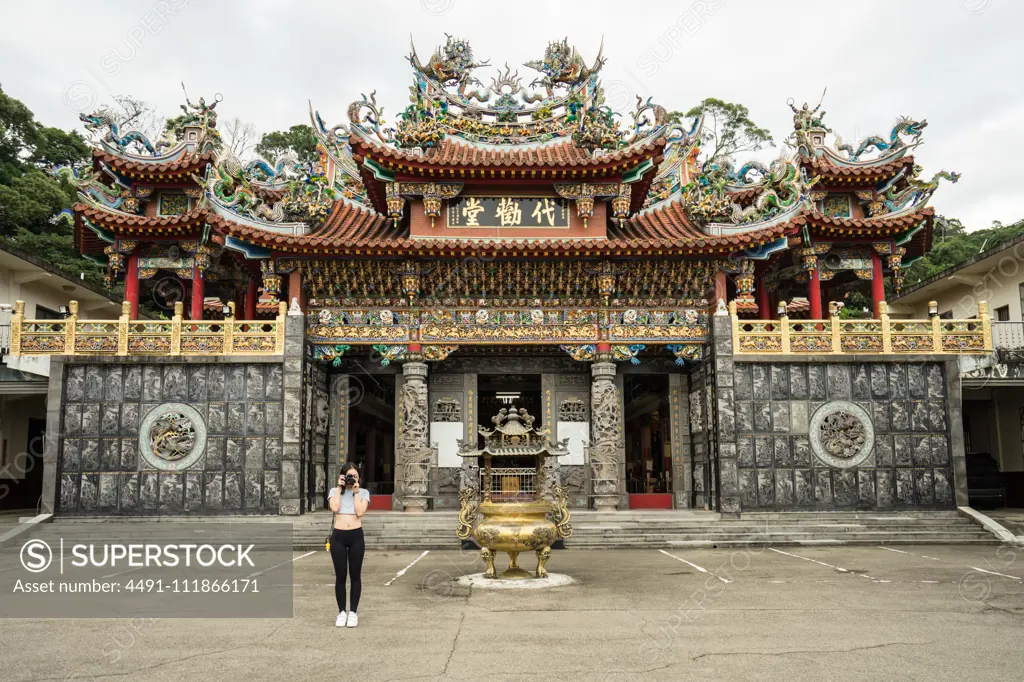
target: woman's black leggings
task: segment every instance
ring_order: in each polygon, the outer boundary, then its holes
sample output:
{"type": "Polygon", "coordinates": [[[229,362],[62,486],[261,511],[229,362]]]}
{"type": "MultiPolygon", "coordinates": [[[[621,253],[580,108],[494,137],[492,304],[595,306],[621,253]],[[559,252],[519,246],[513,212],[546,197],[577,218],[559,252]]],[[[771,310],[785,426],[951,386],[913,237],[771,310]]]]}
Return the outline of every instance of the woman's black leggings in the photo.
{"type": "Polygon", "coordinates": [[[330,551],[336,575],[335,591],[339,612],[348,611],[357,612],[361,591],[361,569],[365,552],[365,543],[362,527],[354,529],[346,530],[334,529],[332,533],[330,551]],[[351,573],[351,609],[346,609],[346,593],[345,588],[347,573],[351,573]]]}

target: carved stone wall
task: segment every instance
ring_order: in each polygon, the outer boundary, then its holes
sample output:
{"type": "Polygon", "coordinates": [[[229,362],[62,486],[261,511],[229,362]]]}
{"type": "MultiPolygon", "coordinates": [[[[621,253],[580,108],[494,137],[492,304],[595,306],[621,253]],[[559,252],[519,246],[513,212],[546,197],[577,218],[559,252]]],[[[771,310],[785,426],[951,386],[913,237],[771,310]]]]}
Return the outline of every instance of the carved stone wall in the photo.
{"type": "Polygon", "coordinates": [[[146,361],[112,358],[81,363],[67,361],[55,365],[63,380],[59,392],[59,425],[52,432],[56,456],[56,510],[58,514],[158,514],[279,513],[284,423],[284,374],[281,362],[146,361]],[[147,446],[157,461],[147,460],[141,452],[147,446]],[[198,451],[199,435],[205,433],[205,443],[198,451]],[[188,406],[188,410],[173,409],[174,404],[188,406]],[[188,423],[172,423],[183,417],[188,423]]]}
{"type": "MultiPolygon", "coordinates": [[[[555,373],[543,373],[542,378],[543,423],[546,428],[550,426],[553,440],[569,439],[570,454],[551,461],[553,469],[549,476],[566,490],[569,507],[585,509],[590,507],[589,480],[590,467],[586,463],[590,440],[590,395],[592,379],[585,374],[555,373]]],[[[576,363],[587,368],[586,363],[576,363]]]]}
{"type": "Polygon", "coordinates": [[[303,483],[302,487],[305,497],[305,510],[312,511],[325,508],[325,499],[329,471],[334,472],[333,468],[328,467],[327,453],[328,439],[331,427],[332,403],[329,393],[328,377],[323,367],[319,363],[307,362],[305,366],[304,401],[308,407],[303,414],[303,483]]]}
{"type": "Polygon", "coordinates": [[[734,371],[736,456],[740,502],[743,510],[954,508],[957,497],[955,466],[963,457],[959,401],[954,362],[901,359],[897,361],[736,363],[734,371]]]}
{"type": "Polygon", "coordinates": [[[693,461],[692,444],[689,426],[689,417],[690,407],[688,374],[672,373],[669,377],[670,420],[668,425],[671,451],[672,469],[672,489],[674,493],[674,508],[690,508],[693,504],[693,489],[692,466],[693,461]]]}
{"type": "MultiPolygon", "coordinates": [[[[429,378],[430,426],[430,444],[436,457],[432,470],[431,503],[434,509],[459,509],[459,495],[463,479],[463,461],[458,455],[458,441],[469,437],[471,425],[475,436],[475,426],[469,424],[474,411],[476,375],[472,373],[436,373],[432,371],[429,378]]],[[[433,369],[441,368],[448,364],[447,360],[435,364],[433,369]]]]}

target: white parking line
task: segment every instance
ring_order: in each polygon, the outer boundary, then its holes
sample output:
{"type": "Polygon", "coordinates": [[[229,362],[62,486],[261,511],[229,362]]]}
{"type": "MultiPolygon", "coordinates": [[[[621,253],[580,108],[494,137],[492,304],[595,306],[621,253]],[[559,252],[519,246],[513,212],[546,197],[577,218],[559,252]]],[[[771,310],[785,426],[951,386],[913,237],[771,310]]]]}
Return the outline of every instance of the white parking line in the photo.
{"type": "Polygon", "coordinates": [[[289,564],[316,553],[316,551],[309,551],[307,553],[276,565],[250,575],[246,576],[246,579],[251,579],[262,575],[279,567],[289,564]]]}
{"type": "Polygon", "coordinates": [[[105,579],[110,578],[121,575],[138,570],[145,567],[141,566],[139,567],[131,568],[126,570],[106,575],[102,576],[101,575],[101,579],[105,579]]]}
{"type": "Polygon", "coordinates": [[[722,582],[728,584],[733,582],[729,580],[709,572],[708,570],[698,565],[667,552],[664,550],[658,550],[662,553],[666,555],[690,566],[702,573],[712,575],[722,582]]]}
{"type": "Polygon", "coordinates": [[[969,567],[972,569],[981,572],[998,576],[1013,579],[1019,581],[1024,581],[1024,578],[1020,577],[996,572],[972,566],[969,567]]]}
{"type": "Polygon", "coordinates": [[[941,561],[941,559],[925,555],[916,554],[914,553],[883,546],[878,546],[878,548],[884,550],[903,554],[925,558],[930,560],[941,561]]]}
{"type": "Polygon", "coordinates": [[[393,583],[404,574],[421,559],[428,554],[430,550],[424,550],[421,555],[414,560],[408,565],[404,568],[399,571],[394,577],[385,584],[385,586],[389,586],[393,583]]]}
{"type": "Polygon", "coordinates": [[[839,572],[848,573],[847,569],[836,566],[810,558],[797,555],[773,548],[767,548],[777,553],[822,565],[833,569],[839,572]]]}

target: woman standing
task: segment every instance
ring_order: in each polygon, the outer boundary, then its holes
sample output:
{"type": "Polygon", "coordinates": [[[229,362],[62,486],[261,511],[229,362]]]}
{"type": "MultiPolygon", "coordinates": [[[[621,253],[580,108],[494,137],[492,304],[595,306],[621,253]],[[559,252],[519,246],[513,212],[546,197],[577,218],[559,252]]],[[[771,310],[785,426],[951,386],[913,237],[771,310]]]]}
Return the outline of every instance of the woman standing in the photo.
{"type": "Polygon", "coordinates": [[[339,613],[336,619],[336,627],[356,627],[358,623],[357,611],[361,592],[361,569],[365,551],[365,545],[361,519],[368,508],[370,496],[368,490],[360,488],[359,473],[355,464],[348,462],[343,465],[337,487],[332,489],[328,497],[329,506],[334,513],[334,524],[330,542],[330,551],[336,575],[335,590],[339,613]],[[346,578],[351,575],[351,611],[346,611],[346,578]]]}

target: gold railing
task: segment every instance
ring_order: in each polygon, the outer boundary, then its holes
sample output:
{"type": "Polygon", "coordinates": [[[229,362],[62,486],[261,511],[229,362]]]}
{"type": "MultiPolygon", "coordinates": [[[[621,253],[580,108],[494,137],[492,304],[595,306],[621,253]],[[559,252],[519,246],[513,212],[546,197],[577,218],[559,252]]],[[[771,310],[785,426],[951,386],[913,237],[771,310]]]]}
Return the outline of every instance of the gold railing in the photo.
{"type": "Polygon", "coordinates": [[[890,319],[886,302],[880,304],[879,319],[843,319],[834,314],[830,318],[821,320],[790,320],[785,314],[778,320],[740,320],[734,301],[730,307],[735,354],[901,354],[959,354],[964,353],[983,354],[993,352],[992,326],[987,303],[979,302],[979,318],[970,320],[954,320],[942,319],[935,315],[925,320],[890,319]]]}
{"type": "Polygon", "coordinates": [[[279,355],[283,353],[286,304],[280,303],[278,316],[274,320],[244,321],[234,320],[234,303],[229,303],[230,314],[222,320],[194,321],[182,319],[182,302],[175,303],[173,317],[169,320],[130,320],[130,303],[124,302],[119,320],[78,320],[78,301],[70,301],[68,317],[61,320],[24,320],[24,301],[17,301],[11,323],[10,356],[67,355],[155,356],[175,356],[187,354],[226,355],[279,355]]]}

